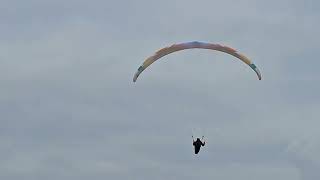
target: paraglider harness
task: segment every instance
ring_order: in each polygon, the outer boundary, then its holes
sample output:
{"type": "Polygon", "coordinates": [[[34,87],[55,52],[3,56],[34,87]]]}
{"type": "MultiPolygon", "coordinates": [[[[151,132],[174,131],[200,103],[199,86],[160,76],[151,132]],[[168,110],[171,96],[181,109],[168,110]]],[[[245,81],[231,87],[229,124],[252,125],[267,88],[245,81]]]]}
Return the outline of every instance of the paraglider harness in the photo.
{"type": "Polygon", "coordinates": [[[194,150],[195,150],[195,154],[198,154],[200,150],[201,146],[205,146],[204,136],[202,136],[202,140],[199,139],[201,138],[197,138],[196,142],[193,137],[192,135],[194,150]]]}

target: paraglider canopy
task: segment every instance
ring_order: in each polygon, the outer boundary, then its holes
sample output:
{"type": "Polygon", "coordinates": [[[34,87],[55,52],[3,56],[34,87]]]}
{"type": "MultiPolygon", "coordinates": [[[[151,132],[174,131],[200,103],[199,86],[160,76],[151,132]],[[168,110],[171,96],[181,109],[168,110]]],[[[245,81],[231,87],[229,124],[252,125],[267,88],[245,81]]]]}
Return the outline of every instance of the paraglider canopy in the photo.
{"type": "Polygon", "coordinates": [[[133,82],[136,82],[137,79],[142,72],[149,66],[154,62],[161,58],[162,57],[174,52],[175,52],[188,49],[207,49],[219,51],[229,54],[237,58],[242,61],[253,69],[257,75],[259,80],[261,80],[261,74],[259,70],[256,66],[256,65],[251,62],[249,58],[248,58],[244,55],[238,52],[234,49],[230,47],[221,45],[219,44],[207,43],[203,42],[193,41],[194,42],[189,42],[176,44],[163,48],[159,50],[154,54],[146,59],[143,63],[138,69],[133,78],[133,82]]]}

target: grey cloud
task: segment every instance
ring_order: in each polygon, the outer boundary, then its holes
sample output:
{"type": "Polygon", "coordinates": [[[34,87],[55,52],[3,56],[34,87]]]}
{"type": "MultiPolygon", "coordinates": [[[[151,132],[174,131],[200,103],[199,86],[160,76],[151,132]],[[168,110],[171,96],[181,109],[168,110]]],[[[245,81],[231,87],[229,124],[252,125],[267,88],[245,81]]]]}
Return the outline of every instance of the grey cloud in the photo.
{"type": "Polygon", "coordinates": [[[3,1],[0,14],[2,23],[0,49],[0,79],[2,86],[0,92],[0,142],[0,175],[4,179],[174,179],[214,178],[219,179],[296,179],[303,180],[318,179],[319,159],[317,154],[319,134],[317,130],[319,113],[317,55],[319,38],[315,35],[320,30],[317,24],[319,4],[315,1],[272,1],[264,2],[251,0],[238,2],[230,1],[140,1],[93,1],[89,3],[84,1],[3,1]],[[258,82],[250,69],[225,54],[203,51],[185,52],[171,55],[156,63],[144,73],[136,84],[132,84],[132,75],[143,59],[159,48],[170,44],[191,40],[199,40],[226,44],[236,48],[253,59],[263,73],[263,80],[258,82]],[[208,143],[198,157],[193,156],[190,135],[192,126],[198,127],[206,134],[208,143]],[[307,146],[302,143],[292,146],[292,141],[307,134],[307,146]]]}

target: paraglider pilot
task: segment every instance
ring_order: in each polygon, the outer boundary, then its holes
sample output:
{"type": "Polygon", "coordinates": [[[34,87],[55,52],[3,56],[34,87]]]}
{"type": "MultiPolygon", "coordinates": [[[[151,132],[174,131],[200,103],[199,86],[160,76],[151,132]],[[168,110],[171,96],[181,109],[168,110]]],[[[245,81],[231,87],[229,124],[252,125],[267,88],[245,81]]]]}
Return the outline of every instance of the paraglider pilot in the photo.
{"type": "MultiPolygon", "coordinates": [[[[193,144],[195,152],[195,154],[198,154],[202,145],[203,147],[205,145],[205,141],[202,142],[199,137],[198,139],[197,137],[196,141],[193,139],[193,144]]],[[[205,136],[202,136],[202,141],[204,137],[205,136]]],[[[193,138],[193,136],[191,137],[193,138]]]]}

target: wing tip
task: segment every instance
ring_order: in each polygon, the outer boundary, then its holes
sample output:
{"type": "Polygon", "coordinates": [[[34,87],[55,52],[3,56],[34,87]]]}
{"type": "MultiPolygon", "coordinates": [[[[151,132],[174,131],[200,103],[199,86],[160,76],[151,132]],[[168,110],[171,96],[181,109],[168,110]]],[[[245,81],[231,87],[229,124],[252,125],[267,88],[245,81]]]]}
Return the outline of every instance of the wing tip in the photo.
{"type": "Polygon", "coordinates": [[[138,76],[135,74],[133,78],[133,79],[134,84],[137,80],[138,76]]]}

